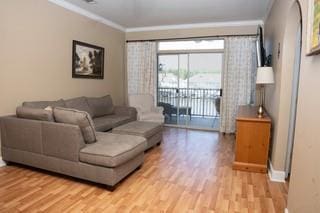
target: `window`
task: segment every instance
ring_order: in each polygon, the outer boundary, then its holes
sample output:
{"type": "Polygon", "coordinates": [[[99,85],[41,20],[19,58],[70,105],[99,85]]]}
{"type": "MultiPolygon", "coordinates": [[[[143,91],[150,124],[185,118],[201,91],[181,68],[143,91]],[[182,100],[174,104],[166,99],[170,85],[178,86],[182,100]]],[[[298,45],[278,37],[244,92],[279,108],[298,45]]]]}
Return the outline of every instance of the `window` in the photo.
{"type": "Polygon", "coordinates": [[[224,40],[220,40],[200,40],[180,41],[175,41],[159,42],[159,47],[158,45],[159,51],[176,50],[223,50],[224,48],[224,40]]]}

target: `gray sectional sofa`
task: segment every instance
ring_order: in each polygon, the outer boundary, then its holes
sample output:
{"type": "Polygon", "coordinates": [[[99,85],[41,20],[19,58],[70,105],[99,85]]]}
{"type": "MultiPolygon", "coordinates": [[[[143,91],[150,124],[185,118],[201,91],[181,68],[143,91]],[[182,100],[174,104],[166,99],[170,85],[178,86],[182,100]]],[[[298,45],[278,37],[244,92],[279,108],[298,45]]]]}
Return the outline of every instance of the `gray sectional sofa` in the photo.
{"type": "Polygon", "coordinates": [[[128,123],[137,119],[137,113],[136,109],[132,107],[122,106],[114,106],[110,95],[107,95],[103,97],[79,97],[65,100],[61,99],[56,101],[41,101],[25,102],[21,105],[25,107],[44,109],[48,106],[55,107],[63,107],[76,109],[81,111],[85,111],[89,113],[92,118],[95,125],[96,131],[103,132],[110,130],[114,128],[123,124],[128,123]]]}
{"type": "Polygon", "coordinates": [[[19,163],[55,172],[107,185],[112,190],[116,184],[133,171],[141,166],[143,162],[144,151],[147,145],[146,139],[142,137],[130,135],[124,135],[102,132],[136,119],[136,112],[134,108],[113,106],[110,95],[99,98],[89,98],[83,97],[67,100],[32,102],[24,102],[22,107],[17,107],[17,116],[7,116],[0,119],[1,125],[2,157],[4,161],[19,163]]]}

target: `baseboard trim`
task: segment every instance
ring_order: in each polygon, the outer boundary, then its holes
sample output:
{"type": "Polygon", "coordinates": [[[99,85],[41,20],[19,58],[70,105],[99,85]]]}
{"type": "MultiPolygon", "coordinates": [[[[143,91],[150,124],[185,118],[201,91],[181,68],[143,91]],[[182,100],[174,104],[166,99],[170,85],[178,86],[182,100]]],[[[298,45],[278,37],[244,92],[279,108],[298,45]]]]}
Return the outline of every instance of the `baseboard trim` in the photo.
{"type": "Polygon", "coordinates": [[[274,168],[273,168],[271,160],[269,160],[269,167],[268,174],[271,181],[276,182],[285,182],[285,172],[283,171],[278,170],[274,170],[274,168]]]}
{"type": "Polygon", "coordinates": [[[2,159],[2,157],[0,157],[0,167],[6,166],[5,160],[4,162],[2,159]]]}
{"type": "Polygon", "coordinates": [[[286,208],[285,207],[284,213],[289,213],[289,210],[286,208]]]}

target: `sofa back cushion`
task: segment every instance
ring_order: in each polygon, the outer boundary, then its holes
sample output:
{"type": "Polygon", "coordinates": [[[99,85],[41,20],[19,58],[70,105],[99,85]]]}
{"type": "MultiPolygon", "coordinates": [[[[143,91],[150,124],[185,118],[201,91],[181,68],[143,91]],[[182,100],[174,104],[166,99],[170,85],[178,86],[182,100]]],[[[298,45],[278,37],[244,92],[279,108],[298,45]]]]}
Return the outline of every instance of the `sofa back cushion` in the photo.
{"type": "Polygon", "coordinates": [[[18,118],[30,119],[34,120],[38,120],[45,121],[54,122],[53,114],[52,110],[47,109],[36,108],[19,106],[19,107],[16,108],[16,114],[18,118]]]}
{"type": "Polygon", "coordinates": [[[99,97],[87,97],[87,101],[92,113],[92,116],[95,117],[100,117],[105,115],[109,115],[114,113],[114,108],[111,96],[109,95],[105,95],[107,96],[99,97]]]}
{"type": "Polygon", "coordinates": [[[79,97],[66,100],[65,101],[65,106],[66,108],[70,108],[75,109],[80,111],[84,111],[90,114],[91,118],[93,114],[88,104],[86,97],[82,96],[84,97],[79,97]]]}
{"type": "Polygon", "coordinates": [[[55,121],[59,123],[63,123],[77,125],[79,126],[82,133],[84,139],[86,143],[94,143],[96,140],[95,130],[93,121],[92,121],[91,117],[87,112],[74,109],[68,108],[55,107],[53,110],[53,113],[55,121]]]}
{"type": "Polygon", "coordinates": [[[65,103],[63,99],[60,99],[56,101],[37,101],[27,102],[23,102],[22,106],[26,107],[39,108],[44,109],[49,106],[54,107],[65,107],[65,103]]]}

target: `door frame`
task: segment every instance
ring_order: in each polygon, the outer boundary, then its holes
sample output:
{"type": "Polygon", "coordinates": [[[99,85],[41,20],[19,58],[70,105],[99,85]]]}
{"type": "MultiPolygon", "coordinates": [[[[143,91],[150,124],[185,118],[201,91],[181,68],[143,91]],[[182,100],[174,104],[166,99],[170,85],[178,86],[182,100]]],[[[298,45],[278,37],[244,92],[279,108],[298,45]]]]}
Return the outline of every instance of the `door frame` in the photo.
{"type": "MultiPolygon", "coordinates": [[[[188,58],[188,63],[187,68],[188,66],[188,72],[190,72],[190,54],[208,54],[213,53],[211,54],[217,53],[222,54],[222,58],[221,77],[221,88],[219,89],[223,89],[223,83],[222,79],[223,77],[224,65],[223,60],[224,62],[225,47],[224,49],[196,50],[181,50],[157,51],[157,71],[156,76],[157,84],[156,92],[157,90],[157,98],[156,103],[158,103],[159,97],[158,93],[159,83],[159,78],[158,80],[159,72],[159,56],[164,55],[177,55],[178,57],[178,70],[180,70],[180,59],[179,55],[181,55],[186,54],[188,58]]],[[[219,131],[219,129],[202,127],[190,126],[187,122],[183,125],[178,122],[179,119],[177,117],[177,124],[164,124],[165,126],[172,127],[182,128],[199,130],[212,131],[219,131]]],[[[179,114],[180,97],[180,95],[177,101],[178,102],[178,106],[177,110],[179,114]]],[[[190,96],[188,96],[188,106],[190,102],[190,96]]],[[[180,75],[180,72],[178,72],[178,79],[180,75]]],[[[178,80],[178,87],[179,85],[179,78],[178,80]]],[[[189,79],[188,81],[188,88],[189,86],[189,79]]]]}
{"type": "Polygon", "coordinates": [[[288,132],[287,145],[287,149],[285,163],[285,176],[286,180],[289,176],[291,171],[292,158],[292,155],[294,143],[295,133],[296,119],[298,100],[299,90],[300,70],[301,66],[302,48],[302,20],[300,20],[299,26],[296,35],[295,54],[293,72],[292,84],[291,97],[290,110],[289,125],[288,132]]]}

